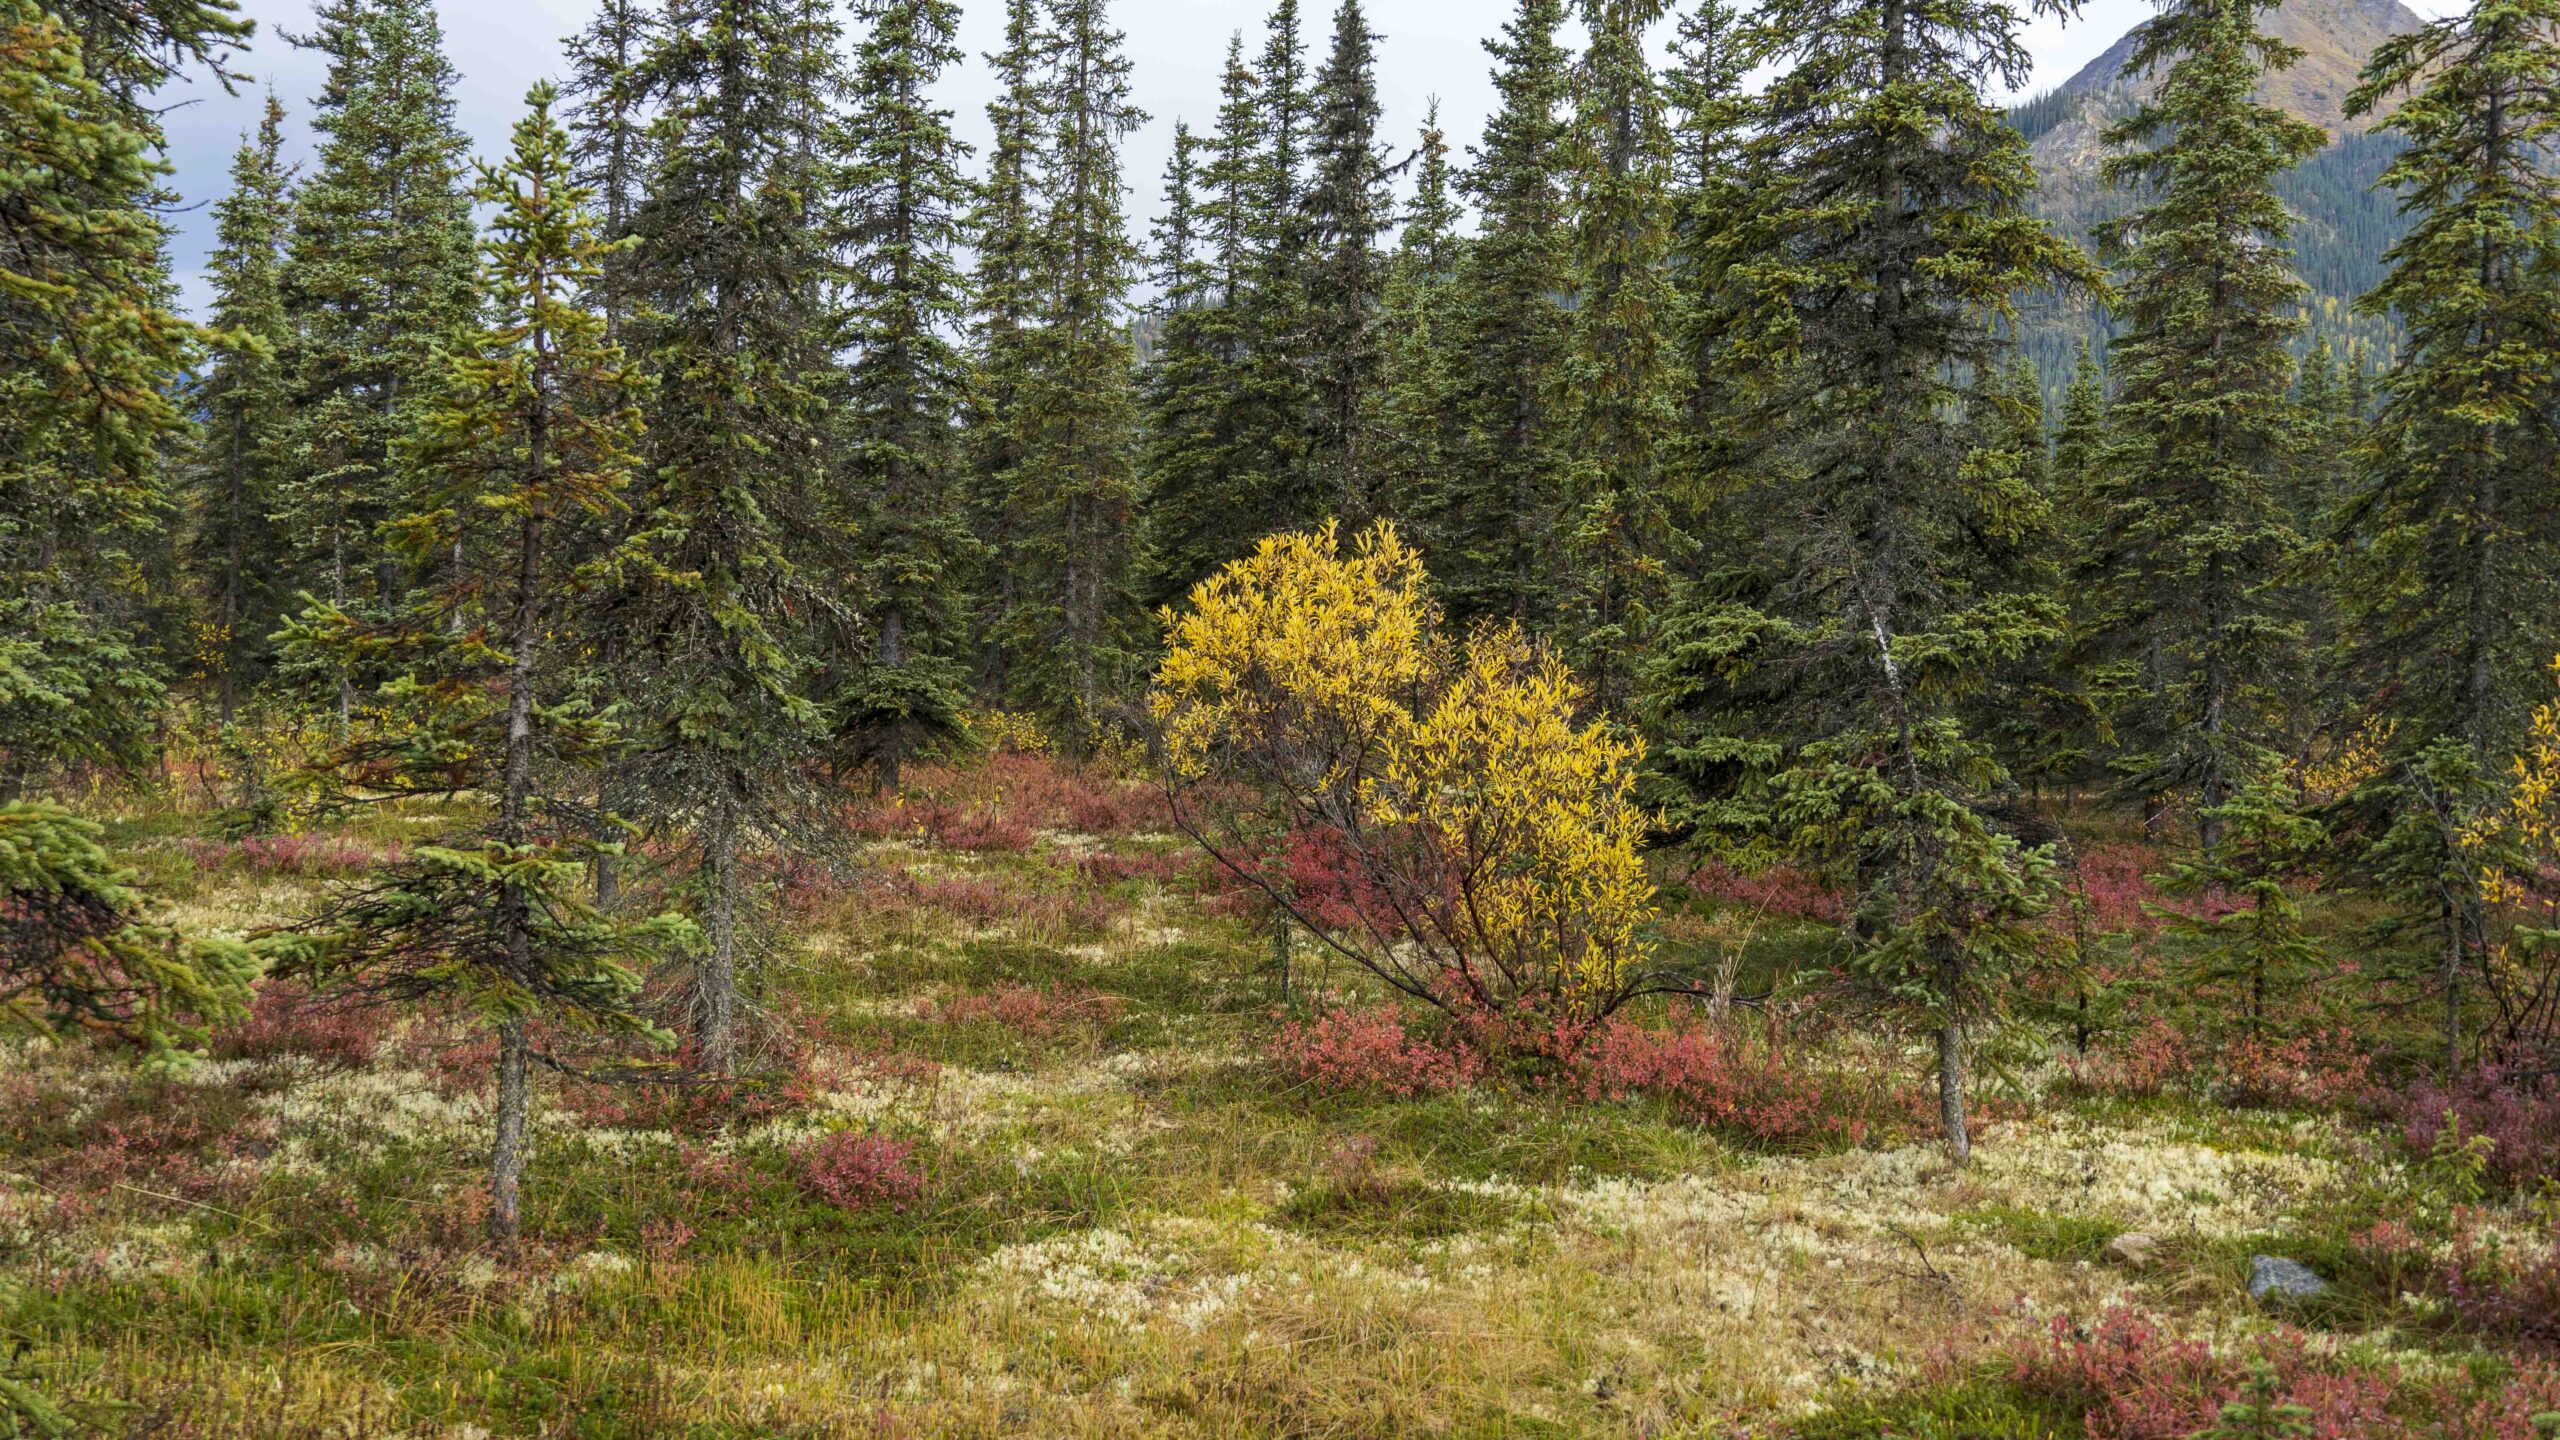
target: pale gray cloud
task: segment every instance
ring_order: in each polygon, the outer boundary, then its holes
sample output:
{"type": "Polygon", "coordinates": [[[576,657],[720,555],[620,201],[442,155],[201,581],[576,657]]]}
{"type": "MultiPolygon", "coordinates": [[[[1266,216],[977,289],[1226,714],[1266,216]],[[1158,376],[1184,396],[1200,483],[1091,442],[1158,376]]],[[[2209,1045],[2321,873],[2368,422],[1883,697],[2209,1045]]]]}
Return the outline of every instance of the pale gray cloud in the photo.
{"type": "MultiPolygon", "coordinates": [[[[281,34],[310,24],[309,0],[245,0],[260,33],[245,66],[257,78],[234,96],[200,84],[173,98],[188,102],[167,117],[176,184],[188,207],[176,215],[175,265],[189,303],[202,303],[201,264],[211,241],[210,204],[224,189],[231,153],[256,119],[264,89],[271,85],[291,111],[293,153],[308,155],[310,103],[322,77],[315,56],[290,48],[281,34]]],[[[1151,117],[1125,154],[1134,215],[1153,214],[1176,118],[1205,130],[1213,120],[1226,37],[1242,29],[1250,53],[1260,48],[1267,11],[1265,0],[1118,0],[1114,19],[1126,31],[1136,97],[1151,117]]],[[[1372,28],[1379,33],[1379,80],[1387,134],[1408,146],[1433,96],[1440,100],[1443,122],[1461,153],[1477,134],[1494,98],[1483,41],[1497,33],[1512,8],[1499,0],[1367,0],[1372,28]]],[[[460,121],[484,156],[500,150],[530,84],[562,74],[561,40],[585,25],[592,0],[441,0],[448,50],[463,78],[457,96],[460,121]]],[[[2027,32],[2038,63],[2032,90],[2058,83],[2147,13],[2141,0],[2095,0],[2075,20],[2038,19],[2027,32]]],[[[1002,0],[967,0],[962,35],[972,61],[946,78],[942,89],[963,137],[982,145],[986,132],[983,109],[993,86],[979,57],[1001,41],[1002,0]]],[[[1302,0],[1311,64],[1321,59],[1331,26],[1331,0],[1302,0]]]]}

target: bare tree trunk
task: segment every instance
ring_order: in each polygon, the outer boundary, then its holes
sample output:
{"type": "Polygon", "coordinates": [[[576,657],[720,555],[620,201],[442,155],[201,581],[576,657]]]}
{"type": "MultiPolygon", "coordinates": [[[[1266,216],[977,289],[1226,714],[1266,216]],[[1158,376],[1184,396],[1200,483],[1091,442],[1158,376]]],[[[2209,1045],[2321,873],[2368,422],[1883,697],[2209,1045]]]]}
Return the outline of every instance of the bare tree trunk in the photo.
{"type": "Polygon", "coordinates": [[[1965,1104],[1961,1022],[1951,1004],[1941,1022],[1937,1037],[1937,1061],[1940,1115],[1949,1158],[1961,1167],[1969,1162],[1970,1146],[1965,1104]]]}
{"type": "Polygon", "coordinates": [[[520,1195],[528,1112],[527,1071],[528,1043],[523,1019],[514,1017],[499,1027],[496,1133],[491,1162],[488,1232],[491,1243],[511,1255],[516,1250],[521,1230],[520,1195]]]}

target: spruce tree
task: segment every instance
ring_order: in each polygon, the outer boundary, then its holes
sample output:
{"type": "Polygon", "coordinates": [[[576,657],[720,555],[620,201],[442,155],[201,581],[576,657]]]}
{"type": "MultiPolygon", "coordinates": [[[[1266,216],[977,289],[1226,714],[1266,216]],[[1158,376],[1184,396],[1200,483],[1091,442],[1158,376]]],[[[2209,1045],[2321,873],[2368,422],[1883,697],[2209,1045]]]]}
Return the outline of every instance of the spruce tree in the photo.
{"type": "Polygon", "coordinates": [[[635,330],[653,386],[636,521],[651,561],[614,623],[629,641],[618,661],[635,724],[607,795],[658,835],[688,841],[704,948],[694,979],[695,1062],[716,1076],[735,1073],[740,1040],[741,966],[751,893],[746,867],[756,842],[793,834],[820,717],[806,690],[830,605],[812,578],[840,556],[832,541],[841,528],[824,488],[837,319],[828,302],[841,276],[818,202],[834,142],[828,67],[836,30],[791,0],[676,0],[642,69],[658,110],[649,143],[655,169],[634,223],[635,330]]]}
{"type": "Polygon", "coordinates": [[[1434,101],[1427,112],[1412,161],[1415,192],[1389,266],[1381,301],[1382,388],[1377,400],[1382,498],[1387,514],[1403,522],[1418,514],[1424,497],[1444,492],[1451,484],[1461,436],[1450,404],[1459,356],[1454,339],[1461,211],[1453,193],[1449,149],[1434,101]]]}
{"type": "Polygon", "coordinates": [[[163,458],[184,423],[175,401],[180,375],[196,354],[199,332],[172,312],[160,253],[165,231],[150,211],[160,174],[127,97],[99,81],[74,30],[31,5],[14,0],[0,8],[0,36],[11,62],[0,68],[0,123],[12,160],[0,170],[0,799],[63,763],[134,764],[146,757],[161,695],[161,669],[147,645],[141,552],[157,543],[167,502],[163,458]]]}
{"type": "Polygon", "coordinates": [[[255,27],[233,0],[63,0],[42,8],[58,16],[81,47],[84,71],[107,101],[118,108],[120,122],[154,148],[161,142],[160,109],[149,103],[152,92],[192,67],[227,88],[245,77],[229,68],[234,54],[246,47],[255,27]]]}
{"type": "Polygon", "coordinates": [[[1500,102],[1463,184],[1481,210],[1480,232],[1467,247],[1451,338],[1460,355],[1451,401],[1464,437],[1445,483],[1419,501],[1423,550],[1454,621],[1500,616],[1534,624],[1556,613],[1559,514],[1568,490],[1570,404],[1564,389],[1574,336],[1564,302],[1574,282],[1566,186],[1570,65],[1556,33],[1564,17],[1562,0],[1523,0],[1500,40],[1488,41],[1500,102]]]}
{"type": "MultiPolygon", "coordinates": [[[[471,320],[475,242],[463,166],[468,146],[455,124],[451,90],[455,80],[429,0],[325,0],[314,31],[293,41],[328,56],[328,70],[313,126],[321,138],[315,173],[298,189],[283,281],[286,308],[294,327],[292,416],[276,521],[299,548],[292,581],[327,605],[362,610],[396,604],[409,579],[375,537],[400,500],[401,478],[390,463],[393,442],[411,423],[405,409],[434,368],[439,348],[471,320]]],[[[354,677],[338,673],[333,679],[342,721],[352,709],[354,677]]]]}
{"type": "Polygon", "coordinates": [[[928,93],[944,69],[963,55],[954,40],[959,14],[951,0],[861,0],[853,13],[868,28],[856,58],[851,157],[842,180],[848,263],[846,343],[852,352],[840,428],[857,554],[855,601],[862,612],[870,652],[832,692],[837,734],[855,759],[871,762],[882,789],[895,791],[902,761],[919,743],[957,735],[967,700],[965,604],[959,588],[976,550],[965,506],[960,435],[952,420],[967,407],[967,363],[955,336],[969,309],[960,253],[969,188],[959,169],[967,152],[928,93]]]}
{"type": "Polygon", "coordinates": [[[1230,328],[1236,312],[1219,301],[1215,259],[1201,249],[1219,208],[1200,202],[1202,140],[1179,122],[1167,171],[1163,211],[1153,234],[1153,278],[1157,287],[1155,347],[1144,377],[1141,471],[1144,544],[1138,588],[1141,599],[1153,606],[1173,603],[1200,563],[1187,544],[1202,532],[1203,508],[1213,512],[1222,502],[1221,478],[1227,451],[1223,439],[1234,354],[1230,328]]]}
{"type": "Polygon", "coordinates": [[[1662,0],[1585,0],[1582,17],[1592,39],[1578,74],[1574,135],[1577,299],[1569,387],[1578,400],[1563,550],[1570,571],[1564,620],[1569,649],[1598,709],[1617,716],[1627,713],[1635,657],[1641,652],[1659,593],[1669,536],[1657,452],[1675,417],[1674,381],[1666,332],[1672,315],[1667,261],[1671,237],[1670,140],[1661,94],[1645,51],[1647,29],[1662,14],[1662,0]]]}
{"type": "Polygon", "coordinates": [[[2560,180],[2550,168],[2549,144],[2560,123],[2560,6],[2545,0],[2485,0],[2388,41],[2371,55],[2349,113],[2387,114],[2378,127],[2408,142],[2383,175],[2412,226],[2387,254],[2388,272],[2362,308],[2400,318],[2409,338],[2390,374],[2339,533],[2353,633],[2347,673],[2355,692],[2380,698],[2375,720],[2391,725],[2390,763],[2355,803],[2408,910],[2437,928],[2447,1073],[2460,1071],[2463,971],[2482,960],[2478,891],[2456,833],[2486,800],[2480,785],[2520,749],[2541,672],[2560,645],[2560,433],[2560,180]]]}
{"type": "Polygon", "coordinates": [[[1381,112],[1374,70],[1374,40],[1359,0],[1344,0],[1335,15],[1331,49],[1316,78],[1311,152],[1312,180],[1303,206],[1310,254],[1306,279],[1308,369],[1313,393],[1310,444],[1312,499],[1347,526],[1363,526],[1385,513],[1377,451],[1376,393],[1383,363],[1378,321],[1388,264],[1377,243],[1393,216],[1387,163],[1375,134],[1381,112]]]}
{"type": "MultiPolygon", "coordinates": [[[[1298,0],[1278,0],[1267,22],[1266,41],[1255,71],[1256,134],[1262,141],[1250,190],[1251,206],[1242,218],[1250,257],[1238,323],[1245,346],[1234,421],[1247,489],[1237,497],[1250,523],[1249,538],[1319,522],[1333,501],[1322,487],[1313,450],[1320,398],[1312,382],[1314,231],[1308,209],[1315,98],[1310,88],[1298,0]]],[[[1244,552],[1240,550],[1218,557],[1220,564],[1244,552]]]]}
{"type": "Polygon", "coordinates": [[[193,396],[205,426],[191,480],[194,524],[185,556],[190,579],[203,607],[200,659],[210,669],[222,717],[231,718],[244,687],[258,682],[270,656],[270,640],[285,614],[285,546],[271,518],[277,506],[281,447],[290,416],[289,378],[283,369],[291,339],[280,283],[289,218],[291,168],[281,160],[283,107],[270,93],[255,139],[245,137],[231,167],[232,190],[216,207],[216,247],[206,264],[212,292],[210,367],[193,396]]]}
{"type": "Polygon", "coordinates": [[[2075,800],[2082,786],[2104,783],[2114,746],[2111,717],[2119,706],[2106,688],[2111,674],[2105,610],[2071,584],[2076,559],[2101,543],[2104,519],[2093,499],[2115,440],[2104,379],[2096,349],[2083,342],[2064,392],[2050,447],[2048,469],[2056,538],[2053,562],[2056,583],[2062,587],[2064,636],[2043,659],[2045,670],[2022,695],[2020,739],[2030,742],[2013,762],[2019,776],[2040,791],[2049,784],[2061,787],[2067,800],[2075,800]]]}
{"type": "Polygon", "coordinates": [[[1721,351],[1726,334],[1716,319],[1729,250],[1721,241],[1726,228],[1746,218],[1754,201],[1745,183],[1743,146],[1751,105],[1744,86],[1751,59],[1739,8],[1725,0],[1702,0],[1680,19],[1661,88],[1672,115],[1670,182],[1672,202],[1671,326],[1680,419],[1664,445],[1665,501],[1674,508],[1673,530],[1685,539],[1684,574],[1749,537],[1749,520],[1717,500],[1745,484],[1750,459],[1737,398],[1755,377],[1721,351]]]}
{"type": "Polygon", "coordinates": [[[1257,264],[1258,86],[1238,33],[1229,40],[1216,130],[1201,146],[1208,156],[1198,173],[1197,225],[1202,251],[1194,296],[1178,304],[1168,290],[1161,362],[1150,377],[1145,465],[1145,547],[1137,586],[1140,599],[1151,608],[1178,603],[1194,585],[1249,548],[1265,528],[1260,478],[1271,463],[1271,428],[1256,419],[1268,413],[1248,384],[1260,336],[1252,296],[1257,264]]]}
{"type": "Polygon", "coordinates": [[[2301,326],[2295,309],[2302,287],[2288,265],[2289,216],[2273,188],[2276,178],[2323,143],[2322,131],[2252,97],[2262,75],[2288,65],[2298,52],[2258,30],[2262,0],[2178,0],[2143,27],[2124,73],[2167,69],[2156,95],[2108,131],[2110,179],[2140,186],[2146,201],[2104,232],[2121,268],[2120,335],[2110,351],[2118,391],[2111,414],[2126,441],[2094,502],[2106,521],[2082,577],[2101,605],[2126,678],[2127,703],[2117,718],[2124,789],[2156,808],[2192,795],[2199,843],[2209,849],[2219,839],[2221,808],[2272,761],[2261,703],[2298,662],[2299,632],[2273,582],[2295,558],[2299,543],[2279,495],[2291,418],[2287,343],[2301,326]]]}
{"type": "MultiPolygon", "coordinates": [[[[563,91],[574,98],[570,122],[577,179],[594,193],[599,234],[609,242],[628,236],[649,168],[647,149],[648,106],[639,66],[651,42],[655,19],[644,0],[604,0],[588,27],[565,43],[569,75],[563,91]]],[[[617,250],[602,256],[593,288],[606,323],[608,340],[619,344],[630,303],[627,278],[629,250],[617,250]]]]}
{"type": "Polygon", "coordinates": [[[1124,216],[1119,144],[1145,117],[1129,100],[1129,65],[1101,0],[1052,0],[1047,72],[1054,137],[1042,191],[1044,218],[1036,253],[1044,301],[1013,423],[1021,456],[1009,488],[1016,525],[1007,561],[1021,577],[1004,635],[1011,649],[1006,675],[1013,694],[1046,722],[1071,755],[1084,754],[1100,734],[1129,665],[1127,644],[1136,609],[1131,585],[1136,531],[1134,360],[1123,311],[1136,254],[1124,216]]]}
{"type": "Polygon", "coordinates": [[[1052,127],[1039,67],[1048,42],[1043,0],[1007,0],[1003,49],[986,57],[1001,88],[986,110],[993,133],[988,169],[968,224],[978,252],[972,290],[977,307],[972,326],[973,406],[969,417],[968,498],[972,525],[991,568],[978,586],[979,688],[1001,695],[1012,651],[1003,638],[1021,596],[1023,583],[1013,564],[1020,527],[1013,486],[1022,455],[1017,422],[1043,312],[1039,272],[1042,166],[1052,127]]]}
{"type": "Polygon", "coordinates": [[[667,917],[636,925],[599,916],[583,899],[584,860],[561,837],[586,832],[560,788],[562,763],[597,758],[607,729],[575,702],[577,640],[588,622],[573,600],[597,588],[599,559],[609,560],[638,436],[637,377],[607,341],[590,293],[605,251],[573,173],[568,136],[551,115],[552,88],[536,85],[505,164],[484,170],[476,197],[495,208],[483,255],[484,326],[457,341],[444,370],[411,407],[416,427],[400,458],[420,479],[387,531],[428,582],[378,621],[326,606],[297,623],[296,642],[391,657],[398,669],[374,701],[397,721],[338,756],[341,776],[363,797],[481,792],[495,804],[486,824],[421,847],[333,896],[286,972],[386,998],[441,996],[475,1012],[498,1033],[488,1227],[493,1242],[512,1249],[520,1232],[534,1020],[553,1019],[630,1033],[649,1032],[632,1007],[645,964],[684,933],[667,917]]]}
{"type": "Polygon", "coordinates": [[[2019,292],[2094,281],[2089,264],[2025,211],[2033,175],[2024,141],[1982,97],[1985,81],[2016,86],[2028,66],[2011,8],[1986,0],[1922,9],[1890,0],[1778,0],[1753,16],[1753,49],[1787,65],[1759,103],[1746,163],[1756,202],[1714,236],[1713,343],[1745,379],[1757,484],[1734,502],[1760,521],[1743,563],[1694,586],[1667,622],[1647,679],[1674,820],[1700,837],[1772,835],[1854,886],[1857,913],[1843,940],[1846,976],[1935,1036],[1940,1114],[1951,1155],[1969,1153],[1964,1094],[1968,1035],[1997,1020],[2011,974],[2035,963],[2043,940],[2026,922],[2041,904],[2047,858],[2000,823],[2008,777],[1963,720],[1977,691],[2059,628],[2050,597],[1998,588],[2001,557],[1983,539],[2016,531],[2011,492],[1975,484],[1974,459],[2000,379],[1999,325],[2019,292]]]}
{"type": "Polygon", "coordinates": [[[1743,127],[1749,108],[1744,86],[1749,64],[1743,46],[1741,12],[1728,0],[1700,0],[1696,8],[1678,18],[1669,64],[1661,79],[1662,99],[1672,116],[1670,187],[1685,203],[1684,223],[1707,218],[1696,211],[1737,176],[1743,127]]]}

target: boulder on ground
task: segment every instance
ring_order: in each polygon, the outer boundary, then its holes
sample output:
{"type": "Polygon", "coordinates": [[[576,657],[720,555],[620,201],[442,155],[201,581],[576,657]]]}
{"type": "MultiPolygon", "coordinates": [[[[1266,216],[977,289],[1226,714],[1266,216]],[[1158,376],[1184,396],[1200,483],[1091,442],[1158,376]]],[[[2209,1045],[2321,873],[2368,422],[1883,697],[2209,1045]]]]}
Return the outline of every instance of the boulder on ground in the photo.
{"type": "Polygon", "coordinates": [[[2116,1236],[2107,1243],[2102,1252],[2104,1258],[2115,1265],[2137,1270],[2149,1268],[2156,1260],[2157,1238],[2147,1232],[2129,1231],[2116,1236]]]}
{"type": "Polygon", "coordinates": [[[2329,1282],[2306,1266],[2289,1259],[2261,1254],[2252,1257],[2248,1290],[2252,1298],[2262,1303],[2293,1303],[2319,1298],[2330,1290],[2329,1282]]]}

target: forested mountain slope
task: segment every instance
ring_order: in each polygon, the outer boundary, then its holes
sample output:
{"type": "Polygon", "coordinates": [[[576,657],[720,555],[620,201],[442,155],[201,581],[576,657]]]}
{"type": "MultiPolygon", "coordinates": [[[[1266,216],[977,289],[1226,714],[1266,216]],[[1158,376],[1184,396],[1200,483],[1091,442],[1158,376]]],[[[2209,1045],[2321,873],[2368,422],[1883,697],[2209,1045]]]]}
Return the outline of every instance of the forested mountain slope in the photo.
{"type": "MultiPolygon", "coordinates": [[[[2370,189],[2401,142],[2344,116],[2344,104],[2369,53],[2387,37],[2416,28],[2421,20],[2397,0],[2291,0],[2267,16],[2266,31],[2304,53],[2294,65],[2261,81],[2258,96],[2330,132],[2331,143],[2277,185],[2298,220],[2293,242],[2297,269],[2311,290],[2313,334],[2364,341],[2379,364],[2393,342],[2387,324],[2351,314],[2352,302],[2381,278],[2383,253],[2404,228],[2391,195],[2370,189]]],[[[2086,243],[2094,227],[2123,210],[2129,199],[2103,179],[2104,131],[2157,89],[2159,75],[2123,76],[2141,28],[2136,27],[2062,84],[2011,111],[2012,122],[2029,138],[2040,179],[2038,208],[2065,232],[2086,243]]],[[[2082,339],[2098,335],[2104,318],[2084,306],[2068,312],[2042,308],[2030,322],[2023,340],[2051,391],[2059,388],[2082,339]]]]}

